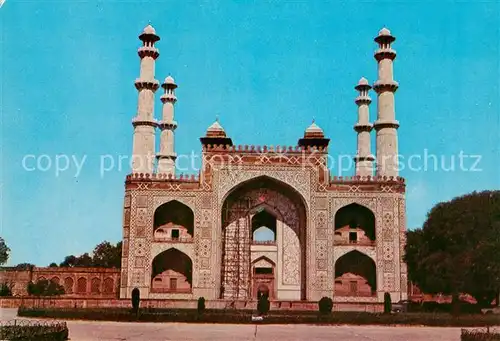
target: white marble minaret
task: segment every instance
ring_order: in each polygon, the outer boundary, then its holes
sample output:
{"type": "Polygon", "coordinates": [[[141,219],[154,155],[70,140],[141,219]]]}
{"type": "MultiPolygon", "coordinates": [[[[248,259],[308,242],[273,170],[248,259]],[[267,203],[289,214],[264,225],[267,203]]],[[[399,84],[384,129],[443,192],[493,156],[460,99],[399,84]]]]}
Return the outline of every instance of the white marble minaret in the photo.
{"type": "Polygon", "coordinates": [[[378,95],[377,112],[377,119],[374,123],[374,128],[376,131],[376,156],[377,168],[376,175],[381,176],[398,176],[398,145],[397,130],[399,126],[399,122],[395,119],[395,105],[394,94],[398,88],[398,84],[393,77],[393,61],[396,57],[396,51],[391,48],[391,45],[395,40],[388,29],[383,28],[374,40],[380,45],[374,56],[378,63],[378,80],[374,83],[373,88],[378,95]]]}
{"type": "Polygon", "coordinates": [[[374,158],[371,152],[371,146],[370,133],[373,127],[369,120],[369,107],[371,100],[368,93],[371,88],[366,78],[361,78],[355,88],[360,93],[356,98],[355,102],[358,106],[358,120],[353,129],[358,133],[357,140],[357,153],[354,158],[356,169],[356,176],[373,176],[373,164],[374,158]]]}
{"type": "Polygon", "coordinates": [[[175,175],[175,165],[176,155],[174,147],[174,132],[177,127],[177,123],[174,119],[174,106],[177,100],[175,93],[176,85],[173,77],[168,76],[162,85],[162,87],[165,91],[161,98],[163,104],[162,119],[158,124],[159,128],[161,129],[160,144],[160,151],[157,156],[158,160],[158,173],[161,173],[175,175]]]}
{"type": "Polygon", "coordinates": [[[135,80],[135,86],[138,91],[138,105],[137,114],[132,123],[134,127],[132,161],[132,169],[133,173],[152,173],[154,169],[155,151],[155,130],[157,122],[154,119],[154,96],[156,91],[159,87],[159,82],[155,78],[155,61],[159,56],[159,50],[155,47],[155,43],[160,39],[151,25],[147,25],[139,38],[144,43],[138,50],[138,54],[141,59],[140,66],[140,77],[135,80]]]}

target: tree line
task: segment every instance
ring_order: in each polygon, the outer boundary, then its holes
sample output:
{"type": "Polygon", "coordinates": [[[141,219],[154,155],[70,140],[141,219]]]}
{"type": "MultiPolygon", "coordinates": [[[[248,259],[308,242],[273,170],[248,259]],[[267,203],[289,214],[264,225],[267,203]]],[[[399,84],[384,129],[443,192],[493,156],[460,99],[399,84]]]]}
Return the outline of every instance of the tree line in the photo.
{"type": "MultiPolygon", "coordinates": [[[[58,264],[54,262],[49,264],[49,267],[91,267],[114,268],[121,268],[122,241],[115,244],[113,244],[107,241],[103,241],[95,247],[91,253],[85,253],[79,256],[71,255],[66,256],[63,261],[58,264]]],[[[7,261],[10,253],[10,249],[7,246],[4,239],[0,237],[0,265],[4,265],[7,261]]],[[[14,268],[27,270],[35,266],[30,263],[19,263],[14,268]]]]}

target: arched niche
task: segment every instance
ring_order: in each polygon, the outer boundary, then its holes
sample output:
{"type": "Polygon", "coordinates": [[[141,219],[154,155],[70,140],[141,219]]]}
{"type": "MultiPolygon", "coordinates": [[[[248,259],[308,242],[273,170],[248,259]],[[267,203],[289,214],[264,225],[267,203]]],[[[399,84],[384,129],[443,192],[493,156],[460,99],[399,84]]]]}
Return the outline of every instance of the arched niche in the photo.
{"type": "Polygon", "coordinates": [[[154,258],[152,263],[151,286],[151,292],[156,293],[184,293],[191,292],[192,288],[192,260],[186,254],[175,248],[171,248],[159,254],[154,258]]]}
{"type": "Polygon", "coordinates": [[[153,227],[154,235],[155,239],[168,239],[179,240],[190,239],[193,237],[194,227],[194,213],[190,207],[176,200],[172,200],[159,206],[154,212],[153,227]]]}
{"type": "Polygon", "coordinates": [[[335,273],[335,285],[334,294],[337,296],[360,296],[367,297],[376,295],[377,286],[376,265],[372,258],[356,250],[353,250],[338,258],[334,265],[335,273]]]}
{"type": "Polygon", "coordinates": [[[376,238],[375,216],[371,209],[356,203],[352,203],[339,209],[335,214],[335,241],[338,242],[343,241],[347,244],[373,244],[376,238]]]}

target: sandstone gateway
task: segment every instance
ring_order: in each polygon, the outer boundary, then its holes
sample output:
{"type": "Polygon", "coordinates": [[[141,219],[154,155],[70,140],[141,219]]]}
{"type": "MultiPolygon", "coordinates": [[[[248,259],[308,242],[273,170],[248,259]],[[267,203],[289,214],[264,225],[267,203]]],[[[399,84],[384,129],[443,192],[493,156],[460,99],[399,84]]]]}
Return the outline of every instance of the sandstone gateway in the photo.
{"type": "Polygon", "coordinates": [[[372,86],[377,98],[377,117],[372,125],[369,118],[370,92],[372,87],[363,77],[355,87],[359,94],[356,99],[358,119],[353,128],[357,134],[356,174],[351,177],[332,177],[327,166],[329,140],[319,126],[313,122],[295,146],[237,146],[217,120],[200,139],[203,153],[202,168],[198,177],[176,176],[174,134],[177,124],[174,117],[176,83],[170,75],[163,84],[161,120],[157,121],[153,111],[156,91],[161,87],[155,77],[155,63],[160,54],[156,46],[160,38],[149,24],[139,37],[143,43],[138,52],[141,61],[140,76],[135,82],[138,93],[138,110],[133,122],[133,171],[126,179],[124,202],[123,237],[123,253],[119,295],[123,299],[130,299],[133,288],[138,288],[143,299],[166,300],[193,300],[203,296],[210,301],[219,301],[218,306],[255,300],[258,292],[265,292],[276,302],[317,301],[324,296],[332,297],[338,305],[349,306],[370,305],[383,302],[384,292],[390,292],[393,301],[407,298],[407,269],[402,260],[405,241],[405,182],[398,174],[398,150],[397,131],[399,124],[395,117],[394,95],[399,85],[393,78],[393,61],[397,55],[390,45],[396,40],[386,28],[382,29],[374,41],[379,45],[374,55],[378,65],[378,78],[372,86]],[[376,135],[376,157],[372,156],[370,142],[372,129],[376,135]],[[160,150],[155,152],[155,134],[160,131],[160,150]],[[263,229],[267,238],[255,238],[263,229]]]}

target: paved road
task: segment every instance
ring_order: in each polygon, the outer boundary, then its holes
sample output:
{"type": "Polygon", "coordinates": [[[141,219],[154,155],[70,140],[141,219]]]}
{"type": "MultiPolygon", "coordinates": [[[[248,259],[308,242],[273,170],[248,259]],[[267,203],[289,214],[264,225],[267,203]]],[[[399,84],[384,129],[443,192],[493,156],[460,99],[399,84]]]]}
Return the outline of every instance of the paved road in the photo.
{"type": "MultiPolygon", "coordinates": [[[[323,326],[301,325],[231,325],[209,324],[157,323],[129,323],[107,322],[77,321],[67,321],[70,332],[71,341],[164,341],[168,340],[183,341],[213,341],[228,341],[232,340],[243,341],[272,341],[276,340],[285,341],[305,340],[310,341],[329,340],[352,341],[427,341],[431,340],[454,341],[460,341],[460,328],[408,327],[356,326],[323,326]]],[[[5,321],[16,318],[16,309],[0,309],[0,319],[5,321]]]]}

